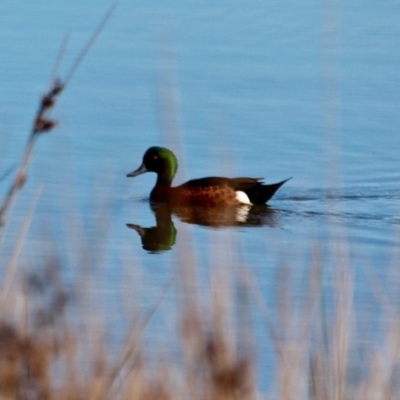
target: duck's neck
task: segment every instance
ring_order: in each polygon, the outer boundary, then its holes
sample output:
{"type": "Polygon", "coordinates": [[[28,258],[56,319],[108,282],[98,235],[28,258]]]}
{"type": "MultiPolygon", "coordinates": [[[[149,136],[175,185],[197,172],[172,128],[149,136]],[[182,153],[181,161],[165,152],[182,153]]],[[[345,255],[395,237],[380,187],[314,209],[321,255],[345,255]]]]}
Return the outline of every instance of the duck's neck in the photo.
{"type": "Polygon", "coordinates": [[[156,185],[157,186],[162,186],[171,187],[172,180],[166,177],[159,174],[157,178],[156,185]]]}
{"type": "Polygon", "coordinates": [[[152,202],[163,203],[168,203],[169,201],[172,180],[167,176],[163,174],[158,174],[156,184],[153,189],[150,195],[150,198],[152,202]]]}
{"type": "Polygon", "coordinates": [[[156,186],[162,186],[171,187],[172,181],[174,177],[175,173],[170,166],[166,168],[165,169],[165,170],[161,172],[158,172],[157,177],[156,186]]]}

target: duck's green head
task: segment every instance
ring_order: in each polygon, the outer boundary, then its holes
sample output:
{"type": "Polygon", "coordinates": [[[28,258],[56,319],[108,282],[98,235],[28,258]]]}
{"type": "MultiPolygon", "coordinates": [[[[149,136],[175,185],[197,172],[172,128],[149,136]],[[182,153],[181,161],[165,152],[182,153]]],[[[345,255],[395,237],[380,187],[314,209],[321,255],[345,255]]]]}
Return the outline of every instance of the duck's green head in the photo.
{"type": "Polygon", "coordinates": [[[127,177],[135,177],[146,172],[154,172],[158,175],[157,184],[170,184],[172,181],[177,171],[178,165],[177,159],[173,153],[169,150],[165,148],[161,147],[150,147],[145,153],[143,157],[143,161],[141,166],[136,170],[128,174],[127,173],[127,177]]]}

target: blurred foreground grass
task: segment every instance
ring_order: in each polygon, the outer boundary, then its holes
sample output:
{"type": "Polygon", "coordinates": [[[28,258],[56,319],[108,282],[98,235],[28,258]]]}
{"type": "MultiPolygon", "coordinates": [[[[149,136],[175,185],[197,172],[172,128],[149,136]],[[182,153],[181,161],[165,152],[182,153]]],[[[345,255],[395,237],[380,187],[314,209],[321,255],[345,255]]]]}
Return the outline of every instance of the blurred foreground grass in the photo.
{"type": "MultiPolygon", "coordinates": [[[[107,334],[92,323],[88,311],[74,295],[75,288],[64,285],[62,266],[57,257],[44,259],[43,268],[32,271],[25,265],[23,274],[8,288],[4,282],[0,298],[0,399],[275,399],[313,399],[317,400],[352,399],[400,399],[400,318],[389,305],[384,311],[390,314],[382,328],[381,342],[364,349],[362,355],[357,354],[357,334],[362,328],[354,314],[353,297],[353,270],[349,259],[344,256],[344,247],[339,246],[333,288],[328,306],[322,277],[324,266],[317,245],[312,250],[305,287],[294,289],[291,274],[292,268],[282,262],[276,281],[276,310],[271,310],[246,265],[230,268],[216,260],[209,272],[209,288],[200,290],[198,271],[202,266],[192,255],[190,242],[178,249],[179,255],[173,280],[166,286],[155,307],[148,312],[143,304],[136,304],[125,310],[121,309],[120,320],[127,322],[123,337],[116,347],[110,345],[107,334]],[[145,336],[155,334],[152,319],[158,314],[171,312],[161,306],[167,293],[175,293],[178,300],[176,326],[165,332],[167,342],[177,344],[177,349],[146,346],[145,336]],[[259,355],[254,329],[254,318],[261,318],[267,327],[264,340],[273,343],[272,369],[259,371],[257,362],[259,355]],[[87,322],[83,331],[78,320],[87,322]],[[302,301],[293,295],[301,292],[302,301]],[[265,387],[263,379],[273,382],[265,387]],[[73,302],[73,313],[67,311],[73,302]]],[[[234,248],[233,243],[227,243],[227,251],[234,248]]],[[[82,248],[69,251],[86,251],[82,248]]]]}

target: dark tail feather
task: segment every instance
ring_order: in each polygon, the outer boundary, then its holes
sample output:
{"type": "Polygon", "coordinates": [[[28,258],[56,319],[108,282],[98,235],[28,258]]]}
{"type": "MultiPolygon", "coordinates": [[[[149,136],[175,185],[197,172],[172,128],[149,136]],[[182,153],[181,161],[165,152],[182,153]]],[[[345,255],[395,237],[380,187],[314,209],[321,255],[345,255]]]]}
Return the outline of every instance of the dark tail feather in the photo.
{"type": "Polygon", "coordinates": [[[280,187],[286,182],[292,178],[287,179],[282,181],[278,183],[272,184],[264,184],[260,183],[250,189],[245,191],[248,196],[250,200],[253,204],[264,204],[268,202],[273,196],[280,187]]]}

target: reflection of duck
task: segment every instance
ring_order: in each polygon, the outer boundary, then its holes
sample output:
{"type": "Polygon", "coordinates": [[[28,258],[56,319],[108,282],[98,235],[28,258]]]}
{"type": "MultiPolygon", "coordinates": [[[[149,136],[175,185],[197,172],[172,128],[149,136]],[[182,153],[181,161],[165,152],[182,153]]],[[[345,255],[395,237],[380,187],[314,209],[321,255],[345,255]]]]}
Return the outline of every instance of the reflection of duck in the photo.
{"type": "Polygon", "coordinates": [[[129,177],[134,177],[147,172],[155,172],[157,175],[156,185],[151,192],[150,199],[152,203],[165,203],[174,206],[200,206],[205,207],[226,206],[230,206],[242,204],[265,204],[287,180],[282,181],[278,183],[266,185],[262,183],[262,178],[250,178],[244,177],[236,178],[210,177],[191,180],[177,187],[172,187],[171,185],[177,171],[178,165],[176,157],[170,150],[160,147],[150,147],[144,155],[142,165],[136,170],[126,175],[129,177]]]}
{"type": "Polygon", "coordinates": [[[138,225],[129,223],[125,225],[137,232],[141,238],[143,249],[153,253],[157,253],[170,250],[175,243],[176,239],[177,231],[172,220],[172,214],[176,215],[180,220],[184,222],[213,228],[243,226],[253,227],[260,226],[276,226],[278,222],[277,213],[272,209],[266,205],[251,206],[249,205],[233,206],[215,207],[171,207],[165,204],[152,204],[151,207],[156,219],[156,226],[148,228],[144,228],[138,225]]]}
{"type": "Polygon", "coordinates": [[[182,221],[188,223],[202,226],[215,228],[230,227],[244,227],[267,226],[277,226],[277,215],[275,211],[266,205],[247,205],[231,206],[207,207],[175,207],[172,212],[182,221]]]}
{"type": "Polygon", "coordinates": [[[144,228],[135,224],[125,224],[130,228],[137,232],[141,238],[143,249],[153,253],[157,253],[170,250],[175,243],[177,231],[173,223],[170,210],[166,207],[160,207],[157,209],[153,209],[156,219],[156,226],[149,228],[144,228]]]}

